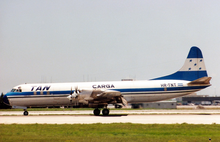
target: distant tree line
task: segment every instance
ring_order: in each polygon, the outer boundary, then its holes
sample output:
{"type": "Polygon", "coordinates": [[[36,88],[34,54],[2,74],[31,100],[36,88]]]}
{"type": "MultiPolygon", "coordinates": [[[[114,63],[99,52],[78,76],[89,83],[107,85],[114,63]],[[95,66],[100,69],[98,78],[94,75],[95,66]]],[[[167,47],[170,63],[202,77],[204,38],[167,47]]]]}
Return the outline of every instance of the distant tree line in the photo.
{"type": "Polygon", "coordinates": [[[10,106],[9,106],[5,104],[4,105],[3,98],[4,94],[2,93],[1,92],[0,103],[0,109],[10,109],[12,107],[10,106]]]}

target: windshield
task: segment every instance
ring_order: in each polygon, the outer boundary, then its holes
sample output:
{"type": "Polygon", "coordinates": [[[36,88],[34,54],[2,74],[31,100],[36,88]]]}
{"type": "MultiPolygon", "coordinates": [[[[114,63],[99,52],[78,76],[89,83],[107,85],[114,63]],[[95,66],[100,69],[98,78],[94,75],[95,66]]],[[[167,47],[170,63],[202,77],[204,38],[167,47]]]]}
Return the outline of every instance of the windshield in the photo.
{"type": "Polygon", "coordinates": [[[17,89],[12,89],[11,92],[15,92],[16,90],[17,89]]]}
{"type": "Polygon", "coordinates": [[[22,92],[21,88],[15,89],[14,88],[10,91],[13,92],[22,92]]]}

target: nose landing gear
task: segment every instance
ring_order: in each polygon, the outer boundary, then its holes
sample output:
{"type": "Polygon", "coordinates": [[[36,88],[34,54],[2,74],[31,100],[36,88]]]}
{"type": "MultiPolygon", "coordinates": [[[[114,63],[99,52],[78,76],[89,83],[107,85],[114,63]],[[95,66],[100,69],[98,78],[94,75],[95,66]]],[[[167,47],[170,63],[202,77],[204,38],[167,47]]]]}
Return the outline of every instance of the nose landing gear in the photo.
{"type": "Polygon", "coordinates": [[[23,115],[26,116],[28,115],[28,112],[25,108],[24,111],[23,115]]]}

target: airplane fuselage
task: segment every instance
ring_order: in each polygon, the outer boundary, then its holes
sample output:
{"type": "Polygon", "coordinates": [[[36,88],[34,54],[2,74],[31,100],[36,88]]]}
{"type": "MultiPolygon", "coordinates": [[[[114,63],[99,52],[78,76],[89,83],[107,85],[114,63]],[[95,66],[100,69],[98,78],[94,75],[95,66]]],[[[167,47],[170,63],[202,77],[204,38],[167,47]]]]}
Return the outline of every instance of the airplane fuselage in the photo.
{"type": "Polygon", "coordinates": [[[80,89],[85,89],[78,97],[85,97],[90,96],[93,90],[99,90],[104,91],[108,90],[117,91],[121,92],[122,96],[126,99],[128,103],[152,102],[157,101],[183,96],[187,94],[191,94],[192,93],[208,87],[207,85],[201,86],[202,85],[196,86],[188,86],[189,81],[177,80],[148,80],[146,81],[127,81],[105,82],[69,83],[56,83],[34,84],[25,84],[19,85],[13,88],[14,92],[7,93],[8,100],[11,106],[51,106],[62,105],[66,106],[74,104],[74,101],[70,102],[68,98],[67,98],[74,89],[76,87],[80,89]]]}

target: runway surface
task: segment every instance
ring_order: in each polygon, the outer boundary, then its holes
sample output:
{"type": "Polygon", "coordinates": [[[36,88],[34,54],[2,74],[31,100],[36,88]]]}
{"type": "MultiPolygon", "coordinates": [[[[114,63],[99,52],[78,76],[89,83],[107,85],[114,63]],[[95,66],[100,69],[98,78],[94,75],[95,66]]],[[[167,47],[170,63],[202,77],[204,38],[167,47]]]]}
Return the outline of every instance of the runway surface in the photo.
{"type": "MultiPolygon", "coordinates": [[[[132,114],[169,114],[219,114],[220,116],[220,109],[212,109],[214,110],[208,109],[191,109],[187,110],[169,109],[147,109],[143,110],[139,109],[135,110],[122,110],[118,109],[120,110],[110,110],[110,114],[121,114],[125,115],[132,114]]],[[[93,110],[75,110],[69,111],[65,110],[63,111],[29,111],[29,115],[93,115],[93,110]]],[[[0,111],[0,116],[11,115],[23,115],[23,111],[0,111]]]]}
{"type": "Polygon", "coordinates": [[[220,115],[122,115],[102,116],[81,115],[80,116],[76,115],[71,116],[67,115],[55,115],[53,116],[1,116],[0,119],[0,124],[37,124],[35,123],[42,124],[83,124],[104,123],[129,123],[150,124],[174,124],[178,123],[179,124],[183,123],[194,124],[214,124],[212,123],[220,124],[220,115]]]}
{"type": "Polygon", "coordinates": [[[179,123],[179,124],[183,123],[194,124],[214,124],[212,123],[220,124],[220,109],[214,110],[205,109],[181,110],[176,109],[170,110],[165,109],[163,110],[151,109],[149,110],[111,110],[109,116],[94,116],[92,110],[88,110],[58,111],[29,111],[29,116],[23,116],[23,111],[0,111],[0,124],[33,124],[37,123],[40,124],[82,124],[105,123],[129,123],[150,124],[172,124],[179,123]]]}

